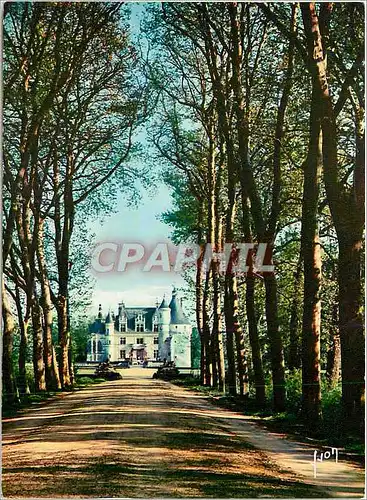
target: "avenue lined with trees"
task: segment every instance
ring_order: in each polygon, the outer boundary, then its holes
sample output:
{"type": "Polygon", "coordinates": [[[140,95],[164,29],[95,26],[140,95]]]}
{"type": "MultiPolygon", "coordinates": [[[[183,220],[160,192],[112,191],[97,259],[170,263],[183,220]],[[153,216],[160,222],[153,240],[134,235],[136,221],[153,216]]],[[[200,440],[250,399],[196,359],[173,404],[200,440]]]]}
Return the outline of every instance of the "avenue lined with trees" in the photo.
{"type": "Polygon", "coordinates": [[[363,303],[361,278],[364,190],[363,9],[359,4],[322,3],[280,4],[247,3],[201,4],[167,4],[153,9],[146,28],[152,45],[148,76],[157,93],[159,114],[152,131],[152,137],[161,157],[173,166],[165,181],[173,188],[176,209],[163,215],[163,219],[173,226],[177,243],[185,237],[199,243],[211,243],[215,252],[221,251],[227,242],[268,243],[267,262],[274,264],[277,271],[259,276],[250,269],[246,277],[239,278],[230,273],[220,276],[217,262],[203,272],[198,265],[195,289],[197,324],[201,339],[201,375],[203,384],[243,395],[253,391],[259,408],[264,404],[266,383],[271,373],[274,410],[282,413],[287,407],[286,380],[302,371],[302,416],[313,428],[322,418],[322,367],[326,372],[324,392],[337,388],[341,376],[344,428],[362,429],[364,406],[364,341],[362,315],[363,303]]]}
{"type": "Polygon", "coordinates": [[[364,432],[365,345],[363,323],[364,139],[364,6],[360,3],[180,3],[146,4],[141,17],[140,46],[131,40],[128,3],[6,3],[4,14],[3,255],[2,307],[3,319],[3,397],[6,404],[15,405],[31,390],[37,392],[69,390],[74,384],[71,316],[89,299],[84,277],[91,260],[85,221],[111,210],[119,189],[133,190],[135,180],[144,178],[144,172],[128,163],[139,148],[135,132],[143,125],[167,185],[172,189],[173,207],[160,217],[173,228],[173,243],[211,244],[214,252],[222,252],[226,243],[234,243],[229,268],[236,266],[236,243],[268,244],[264,262],[275,265],[275,273],[258,273],[250,251],[246,276],[221,272],[219,261],[206,268],[201,253],[194,276],[188,272],[189,291],[195,298],[196,327],[199,332],[201,384],[225,393],[246,405],[250,400],[259,411],[271,404],[275,414],[292,410],[313,428],[323,421],[323,404],[332,394],[335,425],[356,436],[364,432]],[[31,378],[25,366],[31,357],[34,371],[31,378]]]}

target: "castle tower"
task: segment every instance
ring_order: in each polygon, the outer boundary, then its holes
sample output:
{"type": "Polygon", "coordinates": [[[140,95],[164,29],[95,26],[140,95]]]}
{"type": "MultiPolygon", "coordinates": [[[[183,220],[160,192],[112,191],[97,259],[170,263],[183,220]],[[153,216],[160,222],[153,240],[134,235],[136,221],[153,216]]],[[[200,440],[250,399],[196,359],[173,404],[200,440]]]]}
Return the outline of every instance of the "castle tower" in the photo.
{"type": "Polygon", "coordinates": [[[114,331],[114,322],[110,310],[106,316],[105,323],[106,346],[106,350],[107,358],[109,361],[113,361],[116,359],[115,356],[115,352],[116,346],[114,331]]]}
{"type": "Polygon", "coordinates": [[[98,312],[97,319],[102,320],[102,306],[103,305],[99,304],[99,308],[98,312]]]}
{"type": "Polygon", "coordinates": [[[192,328],[190,323],[183,311],[181,301],[178,299],[175,287],[172,292],[172,299],[169,305],[170,309],[170,324],[169,331],[172,338],[171,343],[171,360],[174,361],[177,367],[191,367],[191,338],[192,328]]]}
{"type": "Polygon", "coordinates": [[[118,313],[117,317],[115,321],[116,330],[119,332],[126,332],[127,330],[127,316],[124,303],[123,301],[118,304],[118,313]]]}
{"type": "Polygon", "coordinates": [[[170,313],[170,309],[168,304],[164,295],[162,302],[158,308],[159,314],[159,341],[158,339],[159,356],[161,360],[169,358],[169,354],[167,348],[167,344],[166,340],[168,339],[169,335],[170,313]]]}

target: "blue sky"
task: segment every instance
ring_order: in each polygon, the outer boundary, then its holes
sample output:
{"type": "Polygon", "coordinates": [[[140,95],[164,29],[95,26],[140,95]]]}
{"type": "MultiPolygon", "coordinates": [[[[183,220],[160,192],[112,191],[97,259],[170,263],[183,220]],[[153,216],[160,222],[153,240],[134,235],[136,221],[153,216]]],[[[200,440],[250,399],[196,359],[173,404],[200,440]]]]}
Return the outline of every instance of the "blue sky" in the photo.
{"type": "MultiPolygon", "coordinates": [[[[139,242],[145,245],[153,246],[159,242],[168,242],[171,228],[159,221],[158,218],[161,213],[171,208],[171,198],[169,188],[159,180],[150,194],[143,188],[139,189],[140,199],[137,209],[129,204],[123,193],[118,196],[114,213],[104,219],[103,225],[99,222],[91,224],[90,228],[96,235],[95,242],[139,242]]],[[[155,271],[151,272],[144,272],[136,266],[129,270],[129,265],[127,271],[118,273],[94,274],[96,281],[92,299],[92,307],[91,314],[95,314],[98,308],[98,304],[101,303],[105,312],[110,308],[117,309],[117,303],[123,299],[128,306],[151,306],[155,304],[157,297],[160,301],[165,293],[170,296],[173,284],[179,288],[187,285],[182,277],[173,272],[169,273],[155,271]]],[[[128,3],[131,10],[131,26],[133,39],[139,34],[139,27],[144,7],[144,3],[128,3]]],[[[146,145],[146,132],[143,128],[136,137],[142,144],[146,145]]],[[[158,163],[155,167],[150,163],[149,168],[158,172],[163,168],[158,163]]],[[[144,168],[144,161],[142,157],[140,165],[144,168]]]]}
{"type": "MultiPolygon", "coordinates": [[[[96,242],[124,242],[128,243],[137,242],[150,246],[160,242],[169,242],[170,228],[158,220],[157,216],[171,207],[171,200],[169,189],[162,183],[157,185],[154,196],[140,190],[141,199],[137,209],[130,207],[125,199],[123,194],[119,195],[116,207],[116,212],[105,220],[104,224],[97,223],[91,224],[91,229],[96,235],[96,242]]],[[[93,294],[93,311],[97,310],[98,304],[101,303],[106,311],[110,307],[115,308],[119,301],[124,300],[126,304],[131,306],[136,305],[142,306],[154,305],[156,298],[161,299],[164,293],[170,294],[173,285],[181,288],[185,283],[181,276],[175,273],[166,273],[157,271],[143,272],[139,266],[130,266],[130,271],[128,265],[126,271],[118,273],[94,274],[96,282],[93,294]]]]}

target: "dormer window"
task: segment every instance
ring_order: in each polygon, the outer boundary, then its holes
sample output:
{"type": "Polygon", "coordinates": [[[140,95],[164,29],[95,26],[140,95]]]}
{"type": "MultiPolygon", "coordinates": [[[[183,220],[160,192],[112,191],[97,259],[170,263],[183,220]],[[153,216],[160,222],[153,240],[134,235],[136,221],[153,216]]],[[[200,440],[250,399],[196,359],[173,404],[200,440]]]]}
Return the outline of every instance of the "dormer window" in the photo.
{"type": "Polygon", "coordinates": [[[124,313],[120,316],[119,321],[119,332],[126,332],[127,330],[127,318],[125,313],[124,313]]]}
{"type": "Polygon", "coordinates": [[[138,313],[135,319],[135,330],[138,332],[144,332],[145,330],[145,320],[142,313],[138,313]]]}
{"type": "Polygon", "coordinates": [[[158,318],[156,314],[153,318],[153,332],[158,332],[158,318]]]}

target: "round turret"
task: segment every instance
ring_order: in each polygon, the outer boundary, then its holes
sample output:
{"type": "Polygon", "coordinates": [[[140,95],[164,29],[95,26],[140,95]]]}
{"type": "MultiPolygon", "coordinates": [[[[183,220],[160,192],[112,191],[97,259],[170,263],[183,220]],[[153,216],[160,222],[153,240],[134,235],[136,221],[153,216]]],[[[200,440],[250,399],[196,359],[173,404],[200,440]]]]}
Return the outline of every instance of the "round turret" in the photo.
{"type": "Polygon", "coordinates": [[[176,289],[174,288],[172,293],[172,297],[171,301],[169,305],[170,309],[170,321],[171,325],[190,325],[189,321],[186,317],[182,309],[182,306],[180,300],[178,299],[176,289]]]}
{"type": "Polygon", "coordinates": [[[166,349],[165,346],[165,342],[169,335],[170,313],[170,309],[167,301],[164,294],[162,302],[158,309],[159,315],[158,313],[159,336],[159,353],[161,360],[167,357],[166,349]]]}

